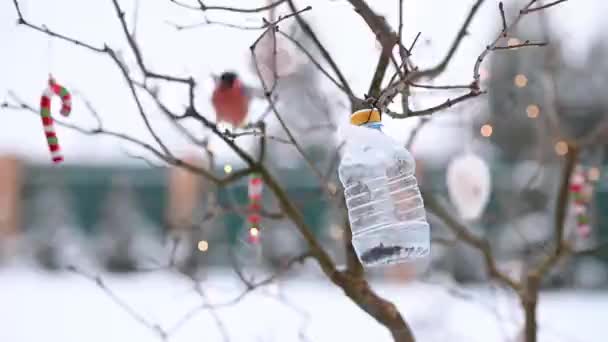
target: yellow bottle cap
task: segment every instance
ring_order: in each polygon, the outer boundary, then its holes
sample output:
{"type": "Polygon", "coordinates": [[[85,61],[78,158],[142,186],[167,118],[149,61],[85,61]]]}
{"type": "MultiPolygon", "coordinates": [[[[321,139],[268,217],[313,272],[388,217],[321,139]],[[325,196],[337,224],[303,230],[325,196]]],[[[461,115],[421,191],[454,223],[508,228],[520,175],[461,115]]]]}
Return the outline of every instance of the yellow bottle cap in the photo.
{"type": "Polygon", "coordinates": [[[380,112],[376,109],[364,109],[355,112],[350,116],[350,120],[351,124],[359,126],[368,123],[377,122],[381,122],[381,117],[380,112]]]}

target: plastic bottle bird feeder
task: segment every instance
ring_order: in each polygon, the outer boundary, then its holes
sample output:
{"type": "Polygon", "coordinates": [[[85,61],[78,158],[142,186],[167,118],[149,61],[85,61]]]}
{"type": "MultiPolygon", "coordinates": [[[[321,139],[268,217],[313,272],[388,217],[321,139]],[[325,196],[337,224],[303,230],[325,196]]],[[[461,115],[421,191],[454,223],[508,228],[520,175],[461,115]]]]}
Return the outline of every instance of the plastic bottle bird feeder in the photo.
{"type": "Polygon", "coordinates": [[[430,251],[430,230],[427,222],[423,201],[414,175],[415,163],[411,153],[397,142],[383,133],[380,113],[376,110],[366,109],[353,113],[350,119],[351,125],[348,130],[344,154],[339,167],[339,176],[344,188],[345,197],[352,234],[352,242],[356,253],[364,266],[370,266],[408,262],[428,255],[430,251]]]}

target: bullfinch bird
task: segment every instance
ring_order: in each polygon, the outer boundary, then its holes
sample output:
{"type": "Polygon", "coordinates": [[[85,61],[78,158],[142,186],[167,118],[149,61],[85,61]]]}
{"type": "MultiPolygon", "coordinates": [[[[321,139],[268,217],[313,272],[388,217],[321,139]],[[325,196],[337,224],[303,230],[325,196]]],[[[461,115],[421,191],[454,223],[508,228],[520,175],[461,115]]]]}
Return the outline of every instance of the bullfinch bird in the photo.
{"type": "Polygon", "coordinates": [[[251,90],[243,84],[236,73],[232,72],[223,72],[216,81],[216,86],[212,95],[212,103],[216,113],[216,122],[225,122],[230,124],[234,127],[238,127],[242,126],[248,114],[251,97],[251,90]]]}

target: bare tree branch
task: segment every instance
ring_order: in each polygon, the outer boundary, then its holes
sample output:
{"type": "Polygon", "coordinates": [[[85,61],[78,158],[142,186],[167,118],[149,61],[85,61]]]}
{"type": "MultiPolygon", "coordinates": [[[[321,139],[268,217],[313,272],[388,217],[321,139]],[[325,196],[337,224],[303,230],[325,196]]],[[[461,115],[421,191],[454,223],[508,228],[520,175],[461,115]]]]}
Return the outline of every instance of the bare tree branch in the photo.
{"type": "Polygon", "coordinates": [[[531,271],[534,276],[542,279],[546,274],[564,254],[568,250],[564,247],[566,243],[564,240],[565,220],[567,212],[569,200],[569,192],[570,180],[578,159],[578,149],[574,146],[569,144],[564,167],[562,172],[558,196],[556,203],[554,223],[554,234],[553,252],[546,257],[535,270],[531,271]]]}
{"type": "Polygon", "coordinates": [[[406,113],[397,113],[390,110],[386,109],[386,114],[393,118],[402,118],[418,116],[429,115],[434,113],[451,107],[456,104],[485,93],[484,91],[473,90],[468,93],[460,96],[454,99],[447,99],[441,104],[424,109],[416,111],[410,111],[406,113]]]}
{"type": "Polygon", "coordinates": [[[349,92],[349,90],[332,76],[329,73],[314,57],[303,45],[288,34],[277,28],[277,32],[286,38],[296,46],[304,53],[320,72],[330,80],[337,88],[341,90],[346,94],[347,94],[352,102],[357,102],[361,103],[364,100],[359,100],[356,96],[352,94],[352,91],[349,92]]]}
{"type": "MultiPolygon", "coordinates": [[[[59,125],[86,135],[105,135],[120,139],[134,144],[152,153],[154,156],[170,165],[179,166],[201,175],[220,185],[228,184],[250,174],[252,171],[249,169],[238,170],[223,178],[219,178],[215,176],[207,170],[177,158],[169,156],[160,151],[147,143],[123,133],[113,131],[100,127],[90,129],[86,129],[66,122],[60,119],[53,119],[59,125]]],[[[36,115],[38,115],[38,111],[33,106],[20,102],[16,105],[4,102],[0,107],[15,110],[24,110],[36,115]]],[[[19,98],[15,97],[16,101],[19,98]]]]}
{"type": "Polygon", "coordinates": [[[194,10],[206,11],[210,11],[214,10],[219,11],[223,11],[241,13],[257,13],[269,10],[274,8],[278,6],[287,1],[288,0],[278,0],[269,4],[269,5],[246,9],[247,8],[241,8],[222,6],[208,6],[204,4],[202,0],[197,0],[199,5],[200,6],[194,6],[186,4],[176,0],[168,0],[171,2],[181,7],[194,10]]]}
{"type": "MultiPolygon", "coordinates": [[[[536,0],[532,0],[521,10],[520,10],[519,14],[510,24],[506,26],[490,45],[488,45],[484,51],[480,54],[476,61],[474,68],[474,82],[479,85],[480,77],[479,70],[483,61],[488,54],[492,51],[494,51],[497,45],[501,38],[507,35],[520,21],[526,14],[530,13],[528,11],[532,5],[536,2],[536,0]]],[[[546,8],[550,6],[544,7],[546,8]]]]}
{"type": "Polygon", "coordinates": [[[490,276],[498,280],[507,285],[516,292],[521,289],[521,285],[499,270],[494,256],[488,241],[477,236],[470,232],[466,227],[461,224],[446,210],[436,201],[434,197],[423,192],[424,201],[426,206],[434,213],[455,233],[457,238],[472,247],[478,250],[482,253],[486,267],[490,276]]]}
{"type": "MultiPolygon", "coordinates": [[[[569,1],[567,0],[556,0],[558,1],[554,1],[545,5],[540,6],[532,8],[529,7],[521,11],[520,12],[520,13],[525,14],[546,9],[553,6],[557,5],[564,2],[569,1]]],[[[535,0],[530,2],[532,3],[531,4],[535,3],[537,1],[535,0]]]]}
{"type": "Polygon", "coordinates": [[[481,6],[485,0],[477,0],[473,6],[472,6],[470,11],[452,43],[445,57],[439,64],[434,67],[427,70],[420,71],[417,76],[420,77],[427,77],[431,78],[435,77],[444,71],[452,59],[465,36],[468,34],[468,30],[476,14],[481,6]]]}
{"type": "Polygon", "coordinates": [[[503,37],[507,37],[507,35],[506,31],[508,26],[507,25],[504,8],[502,0],[500,3],[499,1],[499,9],[501,17],[502,23],[502,27],[503,27],[502,31],[503,33],[503,37]]]}
{"type": "Polygon", "coordinates": [[[100,53],[105,53],[105,49],[97,47],[73,38],[60,34],[54,32],[45,27],[34,25],[28,22],[24,17],[20,8],[18,0],[12,0],[18,15],[18,19],[17,23],[28,27],[45,34],[68,42],[88,49],[100,53]]]}
{"type": "MultiPolygon", "coordinates": [[[[297,141],[280,114],[277,109],[273,99],[270,95],[273,91],[273,89],[269,88],[262,76],[255,53],[255,47],[260,40],[258,38],[250,48],[256,71],[258,77],[261,81],[264,91],[267,95],[267,100],[273,113],[291,142],[321,183],[322,188],[326,191],[328,191],[326,183],[323,183],[324,178],[322,174],[310,159],[297,141]]],[[[276,26],[272,25],[268,30],[276,30],[276,26]]],[[[276,83],[276,76],[275,78],[275,85],[276,83]]],[[[275,48],[276,46],[276,40],[275,42],[275,48]]]]}
{"type": "MultiPolygon", "coordinates": [[[[340,81],[339,89],[341,89],[352,99],[356,98],[348,82],[338,66],[327,49],[322,43],[312,28],[300,14],[296,14],[295,19],[303,30],[313,42],[325,60],[329,65],[340,81]]],[[[296,13],[297,11],[293,0],[288,0],[288,3],[292,12],[296,13]]],[[[299,44],[296,40],[290,39],[294,44],[298,45],[299,44]]],[[[307,53],[307,51],[300,44],[299,47],[307,53]]],[[[312,61],[313,59],[309,52],[307,55],[312,61]]]]}
{"type": "Polygon", "coordinates": [[[493,51],[500,50],[507,50],[516,49],[524,47],[541,47],[546,46],[549,44],[546,42],[532,42],[529,40],[527,40],[522,43],[505,46],[497,46],[493,47],[493,51]]]}
{"type": "Polygon", "coordinates": [[[258,282],[253,282],[246,278],[240,269],[237,265],[233,268],[241,281],[245,286],[245,290],[233,298],[225,302],[212,304],[206,301],[202,304],[192,309],[183,315],[171,328],[167,329],[167,334],[171,335],[202,311],[212,309],[216,309],[233,305],[239,302],[249,294],[257,289],[275,282],[279,278],[296,264],[304,262],[307,258],[312,257],[312,253],[307,253],[291,258],[279,271],[274,273],[270,276],[258,282]]]}
{"type": "Polygon", "coordinates": [[[125,14],[120,7],[117,0],[112,0],[116,13],[116,14],[120,21],[123,32],[133,53],[140,68],[146,78],[154,78],[163,80],[168,81],[177,82],[189,85],[194,82],[191,78],[185,78],[175,77],[167,75],[158,74],[150,71],[146,68],[141,51],[137,43],[134,38],[129,31],[128,27],[125,20],[125,14]]]}
{"type": "Polygon", "coordinates": [[[95,283],[114,303],[120,307],[135,320],[142,325],[155,332],[162,341],[166,341],[168,337],[168,334],[159,324],[150,322],[112,291],[99,276],[90,275],[74,266],[69,266],[68,270],[89,280],[95,283]]]}

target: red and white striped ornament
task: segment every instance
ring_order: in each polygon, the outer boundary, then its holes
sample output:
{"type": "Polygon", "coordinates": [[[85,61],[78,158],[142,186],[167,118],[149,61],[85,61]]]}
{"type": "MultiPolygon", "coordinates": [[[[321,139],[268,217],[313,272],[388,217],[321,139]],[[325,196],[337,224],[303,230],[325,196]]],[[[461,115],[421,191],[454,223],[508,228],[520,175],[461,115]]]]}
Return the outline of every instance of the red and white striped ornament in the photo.
{"type": "Polygon", "coordinates": [[[261,219],[260,213],[261,209],[261,204],[263,188],[263,182],[261,176],[258,174],[252,174],[249,180],[248,186],[249,208],[248,222],[249,224],[249,239],[248,237],[250,243],[258,243],[260,238],[260,231],[259,226],[261,219]]]}
{"type": "Polygon", "coordinates": [[[62,106],[60,112],[65,117],[69,116],[71,109],[71,96],[66,88],[56,83],[53,77],[49,76],[48,86],[43,92],[40,102],[40,113],[45,134],[53,162],[55,163],[59,163],[63,161],[63,156],[61,153],[60,147],[51,114],[51,99],[54,94],[61,98],[62,106]]]}
{"type": "Polygon", "coordinates": [[[582,238],[588,238],[591,232],[590,222],[588,214],[588,208],[593,192],[593,184],[588,178],[582,166],[578,165],[575,169],[570,180],[570,190],[573,200],[573,207],[576,218],[576,228],[578,235],[582,238]]]}

